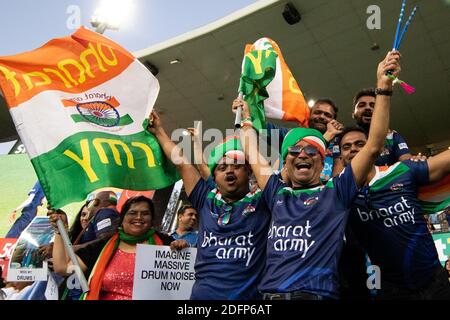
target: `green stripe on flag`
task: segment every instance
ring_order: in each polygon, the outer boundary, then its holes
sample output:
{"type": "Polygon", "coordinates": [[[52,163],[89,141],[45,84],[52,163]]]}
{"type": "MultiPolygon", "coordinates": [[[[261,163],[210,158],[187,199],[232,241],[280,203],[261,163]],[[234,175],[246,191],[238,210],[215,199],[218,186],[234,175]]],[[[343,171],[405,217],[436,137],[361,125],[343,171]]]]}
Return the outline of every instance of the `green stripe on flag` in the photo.
{"type": "Polygon", "coordinates": [[[450,206],[450,197],[446,199],[438,202],[432,202],[420,200],[420,204],[422,208],[424,214],[433,214],[443,210],[448,207],[450,206]]]}
{"type": "MultiPolygon", "coordinates": [[[[134,122],[131,117],[130,115],[126,114],[126,115],[120,118],[119,123],[115,126],[123,126],[131,124],[134,122]]],[[[72,120],[76,123],[82,122],[95,123],[94,121],[90,121],[85,117],[89,117],[90,116],[83,117],[82,115],[78,114],[75,114],[71,115],[72,120]]],[[[90,117],[94,118],[96,117],[92,116],[90,117]]]]}
{"type": "Polygon", "coordinates": [[[108,187],[114,187],[131,190],[152,190],[164,188],[179,180],[179,176],[174,165],[164,155],[155,137],[143,131],[136,134],[125,136],[96,132],[86,132],[78,133],[67,138],[54,149],[31,160],[49,202],[55,208],[59,208],[69,203],[84,200],[89,193],[99,188],[108,187]]]}
{"type": "Polygon", "coordinates": [[[239,87],[239,91],[243,93],[246,102],[248,103],[253,124],[253,127],[258,130],[265,129],[266,127],[263,101],[269,97],[266,87],[273,79],[275,77],[277,54],[274,50],[254,50],[245,55],[239,87]]]}

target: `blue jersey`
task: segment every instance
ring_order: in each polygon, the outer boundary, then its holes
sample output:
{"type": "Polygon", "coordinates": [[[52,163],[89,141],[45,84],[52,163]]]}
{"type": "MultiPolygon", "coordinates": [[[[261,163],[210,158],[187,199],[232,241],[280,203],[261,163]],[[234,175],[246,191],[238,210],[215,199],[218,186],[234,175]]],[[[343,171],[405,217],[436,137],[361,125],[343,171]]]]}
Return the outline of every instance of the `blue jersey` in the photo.
{"type": "Polygon", "coordinates": [[[332,178],[324,185],[308,189],[293,189],[283,182],[279,173],[271,176],[264,190],[263,195],[272,213],[272,219],[268,235],[266,268],[260,286],[260,290],[268,293],[302,291],[320,295],[330,298],[338,298],[338,264],[343,242],[345,227],[351,203],[358,191],[354,178],[351,166],[347,166],[339,176],[332,178]]]}
{"type": "Polygon", "coordinates": [[[380,166],[389,166],[394,164],[399,161],[400,156],[405,154],[410,153],[410,151],[405,141],[399,133],[394,130],[391,130],[386,137],[385,142],[384,148],[382,152],[375,162],[375,165],[380,166]]]}
{"type": "MultiPolygon", "coordinates": [[[[380,155],[377,159],[375,163],[376,166],[389,166],[394,164],[399,161],[400,157],[405,154],[411,153],[405,140],[394,130],[392,130],[387,134],[384,145],[383,150],[380,155]]],[[[333,147],[333,157],[335,158],[340,156],[340,152],[339,145],[335,144],[333,147]]]]}
{"type": "Polygon", "coordinates": [[[358,196],[352,209],[349,222],[359,241],[365,248],[373,265],[380,266],[382,286],[383,280],[402,288],[417,289],[429,283],[434,274],[435,270],[439,265],[438,255],[432,237],[427,228],[427,224],[423,216],[419,201],[417,197],[417,186],[428,183],[429,179],[428,166],[427,162],[415,162],[407,160],[386,168],[376,167],[376,175],[369,184],[368,188],[358,196]]]}
{"type": "Polygon", "coordinates": [[[190,201],[199,214],[199,228],[195,269],[196,279],[192,290],[191,299],[213,300],[246,299],[256,299],[260,298],[257,288],[264,266],[267,234],[270,217],[269,211],[263,199],[261,190],[248,194],[242,199],[232,203],[226,203],[218,190],[210,187],[208,183],[201,178],[189,197],[190,201]],[[231,214],[228,221],[219,223],[226,214],[231,214]]]}
{"type": "Polygon", "coordinates": [[[182,235],[179,235],[176,231],[169,235],[176,240],[180,239],[183,240],[187,241],[191,247],[195,247],[197,246],[198,232],[196,231],[187,232],[182,235]]]}

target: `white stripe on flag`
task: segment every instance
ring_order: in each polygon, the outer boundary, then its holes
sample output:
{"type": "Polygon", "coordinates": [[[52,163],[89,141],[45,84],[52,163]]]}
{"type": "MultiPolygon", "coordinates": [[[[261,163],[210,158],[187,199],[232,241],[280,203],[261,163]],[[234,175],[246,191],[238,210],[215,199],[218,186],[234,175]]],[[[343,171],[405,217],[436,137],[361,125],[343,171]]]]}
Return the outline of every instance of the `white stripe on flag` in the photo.
{"type": "Polygon", "coordinates": [[[94,132],[104,132],[119,135],[129,135],[143,131],[142,123],[146,116],[150,113],[159,92],[159,83],[137,59],[118,76],[88,91],[71,94],[58,91],[44,91],[26,102],[10,110],[18,131],[23,143],[27,146],[27,151],[31,159],[52,150],[65,139],[74,134],[87,131],[94,132]],[[85,122],[74,123],[70,115],[79,115],[76,107],[63,107],[61,100],[77,97],[85,97],[85,93],[105,93],[113,96],[119,101],[120,105],[117,110],[121,118],[128,114],[134,120],[132,124],[121,127],[114,127],[108,128],[85,122]],[[142,90],[136,90],[136,86],[142,87],[142,90]],[[52,124],[58,129],[56,130],[48,124],[52,124]]]}
{"type": "Polygon", "coordinates": [[[266,90],[270,93],[268,98],[264,102],[264,107],[267,118],[278,119],[283,119],[284,113],[286,113],[282,110],[283,96],[283,82],[280,59],[277,56],[276,63],[276,73],[274,79],[269,83],[266,90]]]}

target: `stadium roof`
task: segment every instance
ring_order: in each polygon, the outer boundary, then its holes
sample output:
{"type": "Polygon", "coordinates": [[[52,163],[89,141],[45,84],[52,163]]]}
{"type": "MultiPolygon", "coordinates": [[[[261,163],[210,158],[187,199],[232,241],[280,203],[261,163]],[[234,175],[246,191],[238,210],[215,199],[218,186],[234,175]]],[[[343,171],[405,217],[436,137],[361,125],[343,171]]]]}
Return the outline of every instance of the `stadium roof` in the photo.
{"type": "MultiPolygon", "coordinates": [[[[161,89],[156,105],[166,128],[170,130],[181,127],[192,127],[194,120],[203,120],[203,128],[232,128],[233,116],[230,111],[231,102],[236,96],[245,44],[251,43],[264,36],[272,38],[278,43],[285,59],[301,88],[307,100],[322,97],[332,97],[339,107],[339,120],[345,124],[351,125],[352,96],[361,88],[374,86],[376,81],[375,74],[377,64],[391,48],[401,1],[383,0],[290,0],[301,15],[301,21],[290,26],[281,15],[287,1],[271,0],[261,0],[211,24],[135,53],[142,62],[156,66],[161,89]],[[371,14],[366,9],[375,3],[381,10],[381,29],[369,30],[366,23],[371,14]],[[175,59],[180,62],[171,64],[175,59]]],[[[395,88],[391,116],[391,127],[400,132],[411,146],[422,147],[434,143],[448,143],[450,135],[449,123],[450,113],[450,5],[445,0],[430,0],[420,3],[420,7],[407,33],[401,49],[403,57],[401,78],[416,87],[417,93],[407,96],[400,88],[395,88]]],[[[6,108],[0,107],[0,139],[13,139],[16,133],[6,108]]],[[[420,1],[409,1],[409,8],[420,1]]]]}

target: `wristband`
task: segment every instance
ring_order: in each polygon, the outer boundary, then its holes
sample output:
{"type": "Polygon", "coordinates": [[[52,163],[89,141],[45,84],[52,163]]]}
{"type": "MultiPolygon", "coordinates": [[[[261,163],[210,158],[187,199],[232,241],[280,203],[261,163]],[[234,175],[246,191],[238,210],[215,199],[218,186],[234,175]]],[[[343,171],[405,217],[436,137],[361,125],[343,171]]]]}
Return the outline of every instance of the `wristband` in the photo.
{"type": "Polygon", "coordinates": [[[392,90],[377,88],[375,90],[375,95],[379,95],[392,96],[393,92],[392,90]]]}

